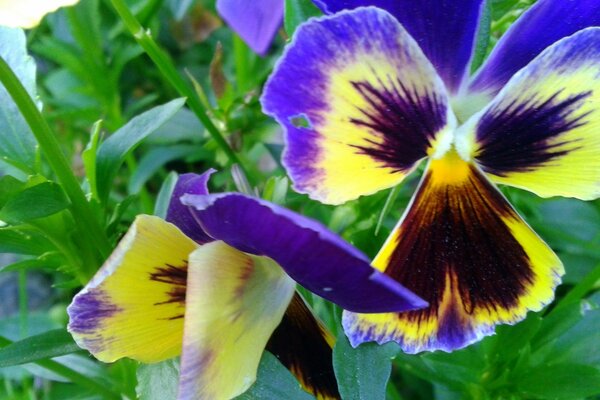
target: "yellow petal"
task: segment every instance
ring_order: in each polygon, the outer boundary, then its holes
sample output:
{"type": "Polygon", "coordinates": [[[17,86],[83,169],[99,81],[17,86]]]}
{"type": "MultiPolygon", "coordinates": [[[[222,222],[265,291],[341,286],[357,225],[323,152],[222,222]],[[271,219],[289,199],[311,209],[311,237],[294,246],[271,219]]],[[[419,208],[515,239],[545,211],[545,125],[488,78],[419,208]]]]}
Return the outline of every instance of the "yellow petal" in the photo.
{"type": "Polygon", "coordinates": [[[47,14],[55,11],[61,7],[75,5],[80,0],[0,0],[0,25],[16,28],[32,28],[38,25],[43,17],[47,14]]]}

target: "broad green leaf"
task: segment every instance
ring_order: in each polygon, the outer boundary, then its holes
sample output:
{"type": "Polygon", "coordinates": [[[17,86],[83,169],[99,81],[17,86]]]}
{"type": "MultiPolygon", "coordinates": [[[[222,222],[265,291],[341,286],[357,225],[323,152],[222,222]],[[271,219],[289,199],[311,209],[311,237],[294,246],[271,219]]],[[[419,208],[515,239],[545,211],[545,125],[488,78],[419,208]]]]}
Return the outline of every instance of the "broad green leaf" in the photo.
{"type": "Polygon", "coordinates": [[[139,400],[160,400],[175,399],[177,394],[179,375],[179,357],[154,364],[143,364],[138,367],[137,374],[137,379],[138,383],[136,387],[136,392],[139,400]]]}
{"type": "Polygon", "coordinates": [[[310,18],[310,17],[322,15],[321,11],[315,6],[311,0],[285,0],[284,23],[284,27],[287,34],[291,37],[294,33],[298,26],[310,18]]]}
{"type": "Polygon", "coordinates": [[[527,374],[521,374],[516,384],[517,389],[523,394],[530,397],[546,399],[579,399],[600,394],[600,370],[590,366],[578,364],[563,364],[540,366],[529,370],[527,374]]]}
{"type": "Polygon", "coordinates": [[[19,365],[73,353],[81,350],[74,341],[71,335],[65,329],[57,329],[26,338],[8,345],[0,349],[0,367],[6,367],[15,365],[19,365]]]}
{"type": "Polygon", "coordinates": [[[498,327],[496,331],[496,336],[491,339],[495,339],[494,353],[504,360],[509,360],[518,356],[518,352],[529,343],[539,330],[543,320],[536,314],[530,314],[526,320],[515,325],[503,325],[498,327]]]}
{"type": "Polygon", "coordinates": [[[304,391],[293,375],[278,361],[276,357],[265,350],[260,363],[256,382],[247,392],[237,397],[236,400],[279,400],[283,399],[290,400],[314,400],[314,397],[304,391]]]}
{"type": "Polygon", "coordinates": [[[69,206],[69,202],[60,185],[53,182],[47,181],[28,188],[21,191],[7,201],[0,211],[0,220],[4,221],[11,224],[17,224],[29,221],[35,219],[49,216],[65,209],[69,206]]]}
{"type": "MultiPolygon", "coordinates": [[[[30,173],[35,171],[36,151],[36,141],[28,125],[5,88],[0,83],[0,159],[22,170],[30,173]]],[[[9,65],[33,99],[37,97],[35,80],[36,72],[36,66],[34,60],[27,54],[25,33],[20,29],[13,29],[0,26],[0,55],[9,65]]]]}
{"type": "Polygon", "coordinates": [[[531,341],[533,349],[540,348],[558,338],[570,329],[583,318],[582,306],[580,302],[556,308],[544,318],[538,332],[531,341]]]}
{"type": "Polygon", "coordinates": [[[583,319],[557,339],[553,345],[553,349],[549,355],[549,359],[553,362],[568,362],[585,363],[600,368],[600,309],[592,309],[584,312],[583,319]]]}
{"type": "Polygon", "coordinates": [[[134,118],[112,135],[104,142],[100,146],[97,156],[97,184],[99,196],[102,200],[106,200],[113,180],[116,175],[118,170],[128,153],[134,149],[145,138],[165,123],[183,106],[185,99],[180,98],[160,106],[158,106],[134,118]]]}
{"type": "Polygon", "coordinates": [[[392,359],[399,353],[399,347],[394,343],[380,345],[373,343],[364,343],[354,350],[346,337],[342,332],[339,336],[333,352],[333,363],[340,393],[344,400],[376,400],[385,399],[386,388],[391,373],[392,359]]]}
{"type": "Polygon", "coordinates": [[[46,238],[35,231],[22,231],[11,227],[9,228],[0,228],[0,253],[13,253],[27,255],[38,255],[50,250],[54,249],[53,245],[46,238]]]}
{"type": "Polygon", "coordinates": [[[18,191],[22,190],[25,185],[25,183],[9,175],[7,175],[0,178],[0,208],[4,207],[7,201],[13,197],[18,191]]]}

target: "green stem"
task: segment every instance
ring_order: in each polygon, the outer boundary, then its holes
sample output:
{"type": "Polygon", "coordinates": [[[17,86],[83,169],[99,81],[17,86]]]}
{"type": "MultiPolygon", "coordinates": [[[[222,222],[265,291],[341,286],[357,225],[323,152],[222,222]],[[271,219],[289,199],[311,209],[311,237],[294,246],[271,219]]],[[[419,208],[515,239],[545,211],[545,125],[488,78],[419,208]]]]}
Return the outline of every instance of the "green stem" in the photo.
{"type": "Polygon", "coordinates": [[[21,338],[25,338],[28,333],[28,304],[27,281],[27,274],[26,270],[22,270],[18,272],[18,290],[19,308],[20,334],[21,338]]]}
{"type": "Polygon", "coordinates": [[[236,154],[224,138],[220,131],[208,116],[205,108],[195,92],[186,82],[179,73],[169,56],[159,47],[152,37],[150,32],[144,29],[140,23],[126,5],[123,0],[111,0],[113,6],[128,29],[138,43],[158,68],[162,74],[176,90],[180,95],[187,98],[187,102],[189,106],[199,119],[220,148],[225,152],[231,164],[238,164],[245,172],[247,171],[236,154]]]}
{"type": "MultiPolygon", "coordinates": [[[[47,359],[45,360],[40,360],[33,362],[37,365],[40,366],[65,378],[78,385],[89,388],[95,392],[104,396],[104,398],[109,399],[120,400],[121,396],[117,393],[114,392],[106,385],[96,381],[53,360],[47,359]]],[[[1,348],[13,343],[12,341],[0,336],[0,348],[1,348]]]]}
{"type": "MultiPolygon", "coordinates": [[[[107,238],[99,222],[95,217],[86,199],[85,195],[71,169],[66,157],[62,152],[60,145],[50,127],[21,83],[4,59],[0,56],[0,80],[16,104],[30,127],[51,167],[69,198],[71,202],[75,220],[82,235],[89,237],[99,252],[102,259],[106,258],[110,252],[111,248],[107,238]]],[[[93,261],[89,260],[90,269],[97,267],[93,261]]]]}

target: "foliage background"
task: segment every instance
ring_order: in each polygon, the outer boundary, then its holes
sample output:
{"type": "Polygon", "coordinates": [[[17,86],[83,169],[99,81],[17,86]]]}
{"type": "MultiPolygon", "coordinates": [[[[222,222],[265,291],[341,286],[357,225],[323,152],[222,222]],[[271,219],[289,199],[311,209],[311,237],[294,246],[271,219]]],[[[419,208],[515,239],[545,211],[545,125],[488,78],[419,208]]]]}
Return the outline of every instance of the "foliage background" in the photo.
{"type": "MultiPolygon", "coordinates": [[[[220,170],[211,182],[211,191],[257,191],[261,196],[319,220],[373,257],[406,207],[418,180],[415,175],[399,187],[335,207],[322,205],[291,191],[279,161],[282,148],[281,132],[275,123],[262,114],[258,101],[261,87],[295,27],[317,11],[307,0],[286,0],[286,21],[268,57],[256,57],[218,18],[212,0],[127,0],[127,7],[146,29],[135,41],[129,22],[120,18],[110,0],[84,0],[78,5],[53,14],[25,36],[17,32],[0,31],[0,48],[17,55],[11,64],[30,93],[37,97],[44,117],[55,134],[77,178],[82,182],[93,219],[101,223],[98,231],[80,221],[68,189],[52,167],[52,155],[38,147],[32,133],[5,92],[0,92],[0,132],[0,220],[5,222],[0,231],[0,399],[58,399],[141,398],[146,400],[175,398],[178,360],[147,366],[125,359],[110,365],[97,363],[85,352],[79,350],[65,330],[67,319],[65,310],[75,292],[86,283],[138,213],[163,214],[177,173],[202,172],[211,166],[220,170]],[[221,131],[246,170],[247,182],[239,168],[230,168],[230,159],[206,129],[221,131]],[[198,117],[204,109],[210,118],[208,125],[198,117]],[[24,55],[25,45],[38,66],[24,55]],[[163,48],[151,58],[153,44],[163,48]],[[190,101],[173,100],[186,96],[190,101]]],[[[343,399],[600,399],[600,295],[595,292],[600,274],[600,203],[561,199],[541,199],[520,190],[503,188],[506,195],[537,232],[552,246],[566,265],[567,272],[554,304],[540,313],[532,313],[519,325],[499,327],[495,336],[453,354],[439,352],[414,356],[401,354],[395,345],[350,347],[339,328],[340,309],[305,292],[317,313],[339,338],[333,356],[343,399]]],[[[242,399],[310,399],[288,372],[269,354],[264,355],[257,383],[242,399]]],[[[487,19],[480,32],[475,68],[482,62],[499,37],[535,0],[489,0],[487,19]]]]}

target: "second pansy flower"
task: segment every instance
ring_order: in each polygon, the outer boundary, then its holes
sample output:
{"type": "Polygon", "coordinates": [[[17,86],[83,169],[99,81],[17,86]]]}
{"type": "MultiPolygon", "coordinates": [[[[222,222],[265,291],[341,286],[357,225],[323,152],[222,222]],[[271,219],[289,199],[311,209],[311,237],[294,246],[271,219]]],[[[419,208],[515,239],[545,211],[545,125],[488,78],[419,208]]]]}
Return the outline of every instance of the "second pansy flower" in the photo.
{"type": "Polygon", "coordinates": [[[296,290],[296,283],[350,310],[365,312],[397,311],[425,306],[425,302],[386,276],[372,269],[366,257],[318,223],[267,202],[236,193],[208,195],[206,184],[209,172],[202,175],[182,175],[175,189],[166,221],[154,216],[139,216],[114,252],[94,278],[74,299],[68,310],[70,318],[69,329],[79,345],[107,363],[126,356],[144,362],[156,362],[181,354],[181,372],[178,399],[229,399],[242,393],[253,383],[260,358],[265,347],[276,355],[298,378],[305,388],[321,399],[339,398],[331,360],[332,337],[314,317],[296,290]]]}

